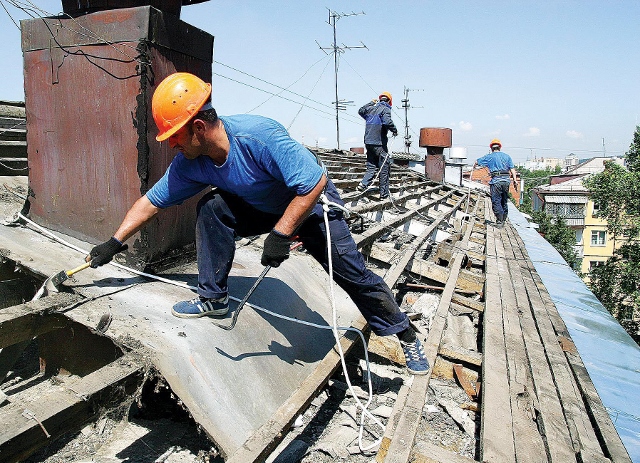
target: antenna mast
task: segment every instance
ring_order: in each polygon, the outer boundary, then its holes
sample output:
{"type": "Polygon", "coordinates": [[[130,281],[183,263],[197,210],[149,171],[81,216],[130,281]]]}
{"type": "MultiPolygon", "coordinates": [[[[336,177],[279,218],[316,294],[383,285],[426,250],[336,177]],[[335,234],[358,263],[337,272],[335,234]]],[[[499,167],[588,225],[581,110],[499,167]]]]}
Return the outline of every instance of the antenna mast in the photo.
{"type": "MultiPolygon", "coordinates": [[[[409,98],[408,96],[410,89],[404,86],[404,99],[401,100],[402,104],[402,108],[404,109],[405,121],[405,137],[404,135],[405,154],[410,154],[410,147],[412,142],[411,139],[411,135],[409,134],[408,111],[410,107],[417,108],[423,108],[421,107],[417,107],[409,105],[409,98]]],[[[414,91],[421,91],[421,89],[411,89],[414,91]]]]}
{"type": "Polygon", "coordinates": [[[335,101],[331,103],[335,105],[336,117],[336,125],[337,147],[338,151],[340,149],[339,122],[339,110],[346,110],[346,105],[353,103],[352,101],[339,100],[338,91],[338,57],[339,53],[344,53],[345,50],[357,48],[363,48],[368,49],[362,41],[360,46],[345,46],[347,45],[338,46],[337,41],[336,24],[339,19],[343,17],[354,16],[365,14],[364,11],[359,13],[352,12],[348,14],[340,13],[328,9],[329,13],[329,17],[328,24],[332,26],[333,30],[333,43],[331,47],[323,47],[316,41],[320,49],[324,51],[328,55],[327,50],[331,50],[331,52],[334,56],[335,93],[335,101]]]}

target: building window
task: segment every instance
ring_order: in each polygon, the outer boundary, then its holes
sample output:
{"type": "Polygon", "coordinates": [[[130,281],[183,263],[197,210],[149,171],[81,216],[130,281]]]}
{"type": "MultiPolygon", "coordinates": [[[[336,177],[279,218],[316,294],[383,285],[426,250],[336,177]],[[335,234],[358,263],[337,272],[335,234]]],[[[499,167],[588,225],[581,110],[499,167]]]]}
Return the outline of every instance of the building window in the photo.
{"type": "Polygon", "coordinates": [[[597,217],[598,213],[600,209],[600,207],[599,203],[594,202],[593,205],[593,211],[592,215],[593,217],[597,217]]]}
{"type": "Polygon", "coordinates": [[[596,246],[604,246],[606,243],[606,231],[597,231],[595,230],[591,232],[591,245],[596,246]]]}
{"type": "Polygon", "coordinates": [[[584,204],[576,204],[554,203],[547,203],[545,207],[545,212],[552,216],[557,217],[561,217],[567,219],[584,219],[585,215],[585,209],[584,204]]]}
{"type": "Polygon", "coordinates": [[[589,271],[592,271],[595,267],[600,266],[604,264],[604,261],[590,261],[589,266],[589,271]]]}

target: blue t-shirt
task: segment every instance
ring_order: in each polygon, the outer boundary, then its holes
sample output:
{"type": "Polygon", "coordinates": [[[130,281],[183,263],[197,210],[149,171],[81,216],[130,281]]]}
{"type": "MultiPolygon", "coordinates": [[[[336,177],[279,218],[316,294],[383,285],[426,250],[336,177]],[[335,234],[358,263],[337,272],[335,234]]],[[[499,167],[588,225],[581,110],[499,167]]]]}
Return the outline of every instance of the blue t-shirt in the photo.
{"type": "Polygon", "coordinates": [[[510,177],[508,171],[514,167],[513,161],[509,155],[501,151],[497,151],[488,154],[480,158],[476,161],[479,166],[487,167],[491,173],[496,172],[506,172],[500,176],[496,176],[491,179],[489,183],[492,184],[499,182],[510,182],[510,177]]]}
{"type": "Polygon", "coordinates": [[[238,115],[236,116],[220,117],[226,131],[230,145],[228,157],[225,163],[219,167],[209,156],[200,156],[192,160],[186,159],[182,153],[177,154],[163,176],[145,195],[155,207],[164,208],[181,203],[209,186],[214,186],[238,196],[257,209],[267,213],[282,214],[294,196],[308,194],[319,182],[324,172],[324,167],[318,164],[314,155],[306,148],[291,138],[284,127],[274,120],[260,116],[250,115],[238,115]]]}

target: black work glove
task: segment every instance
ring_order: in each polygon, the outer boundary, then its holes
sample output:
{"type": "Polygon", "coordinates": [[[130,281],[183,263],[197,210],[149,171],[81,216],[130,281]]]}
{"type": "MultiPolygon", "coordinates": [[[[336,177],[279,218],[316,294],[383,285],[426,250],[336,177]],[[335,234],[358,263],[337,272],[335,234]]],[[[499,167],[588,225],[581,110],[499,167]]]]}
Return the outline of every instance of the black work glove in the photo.
{"type": "Polygon", "coordinates": [[[398,131],[396,130],[394,131],[392,131],[393,138],[394,136],[395,138],[398,134],[398,131]]]}
{"type": "Polygon", "coordinates": [[[265,239],[263,253],[261,259],[261,264],[265,266],[269,265],[273,267],[277,267],[285,260],[289,257],[291,240],[290,237],[282,234],[273,229],[265,239]]]}
{"type": "Polygon", "coordinates": [[[90,251],[89,256],[92,258],[91,263],[91,268],[96,268],[110,262],[115,254],[127,250],[129,245],[122,243],[114,237],[107,241],[96,246],[90,251]]]}

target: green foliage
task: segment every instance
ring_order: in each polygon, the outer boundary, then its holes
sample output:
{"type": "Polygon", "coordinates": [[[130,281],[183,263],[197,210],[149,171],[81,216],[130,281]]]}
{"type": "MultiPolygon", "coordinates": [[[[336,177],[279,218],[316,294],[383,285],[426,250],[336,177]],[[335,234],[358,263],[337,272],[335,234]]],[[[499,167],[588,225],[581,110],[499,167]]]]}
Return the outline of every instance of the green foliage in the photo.
{"type": "Polygon", "coordinates": [[[636,126],[633,141],[630,146],[629,150],[626,154],[626,161],[629,171],[636,172],[640,171],[640,126],[636,126]]]}
{"type": "Polygon", "coordinates": [[[640,306],[640,243],[624,244],[613,256],[601,265],[594,267],[589,274],[590,279],[589,286],[593,293],[607,309],[620,323],[636,342],[640,344],[640,324],[638,320],[634,320],[634,315],[640,306]]]}
{"type": "Polygon", "coordinates": [[[640,127],[637,127],[634,136],[634,140],[627,155],[628,170],[612,162],[606,163],[604,171],[585,180],[584,184],[590,191],[590,197],[599,208],[597,216],[607,221],[608,230],[616,240],[623,240],[624,244],[602,265],[593,268],[589,273],[591,290],[607,309],[622,325],[636,341],[640,343],[640,324],[637,317],[640,312],[640,188],[640,127]]]}
{"type": "Polygon", "coordinates": [[[604,172],[589,177],[582,183],[590,190],[590,197],[598,207],[598,217],[607,221],[608,230],[616,237],[631,240],[637,239],[640,234],[640,191],[638,187],[640,180],[640,171],[630,171],[612,162],[606,162],[604,172]]]}
{"type": "Polygon", "coordinates": [[[522,193],[522,204],[519,205],[519,210],[525,213],[532,214],[532,209],[531,190],[539,186],[550,183],[550,176],[558,174],[561,172],[561,167],[557,166],[555,169],[548,168],[541,170],[531,170],[524,168],[519,168],[517,169],[522,179],[524,179],[524,189],[522,193]]]}
{"type": "Polygon", "coordinates": [[[560,217],[553,217],[542,211],[539,211],[531,213],[533,221],[539,225],[538,232],[543,235],[546,240],[557,250],[567,263],[576,271],[579,267],[581,262],[576,253],[574,247],[576,244],[576,238],[575,233],[571,228],[566,225],[566,221],[560,217]]]}

